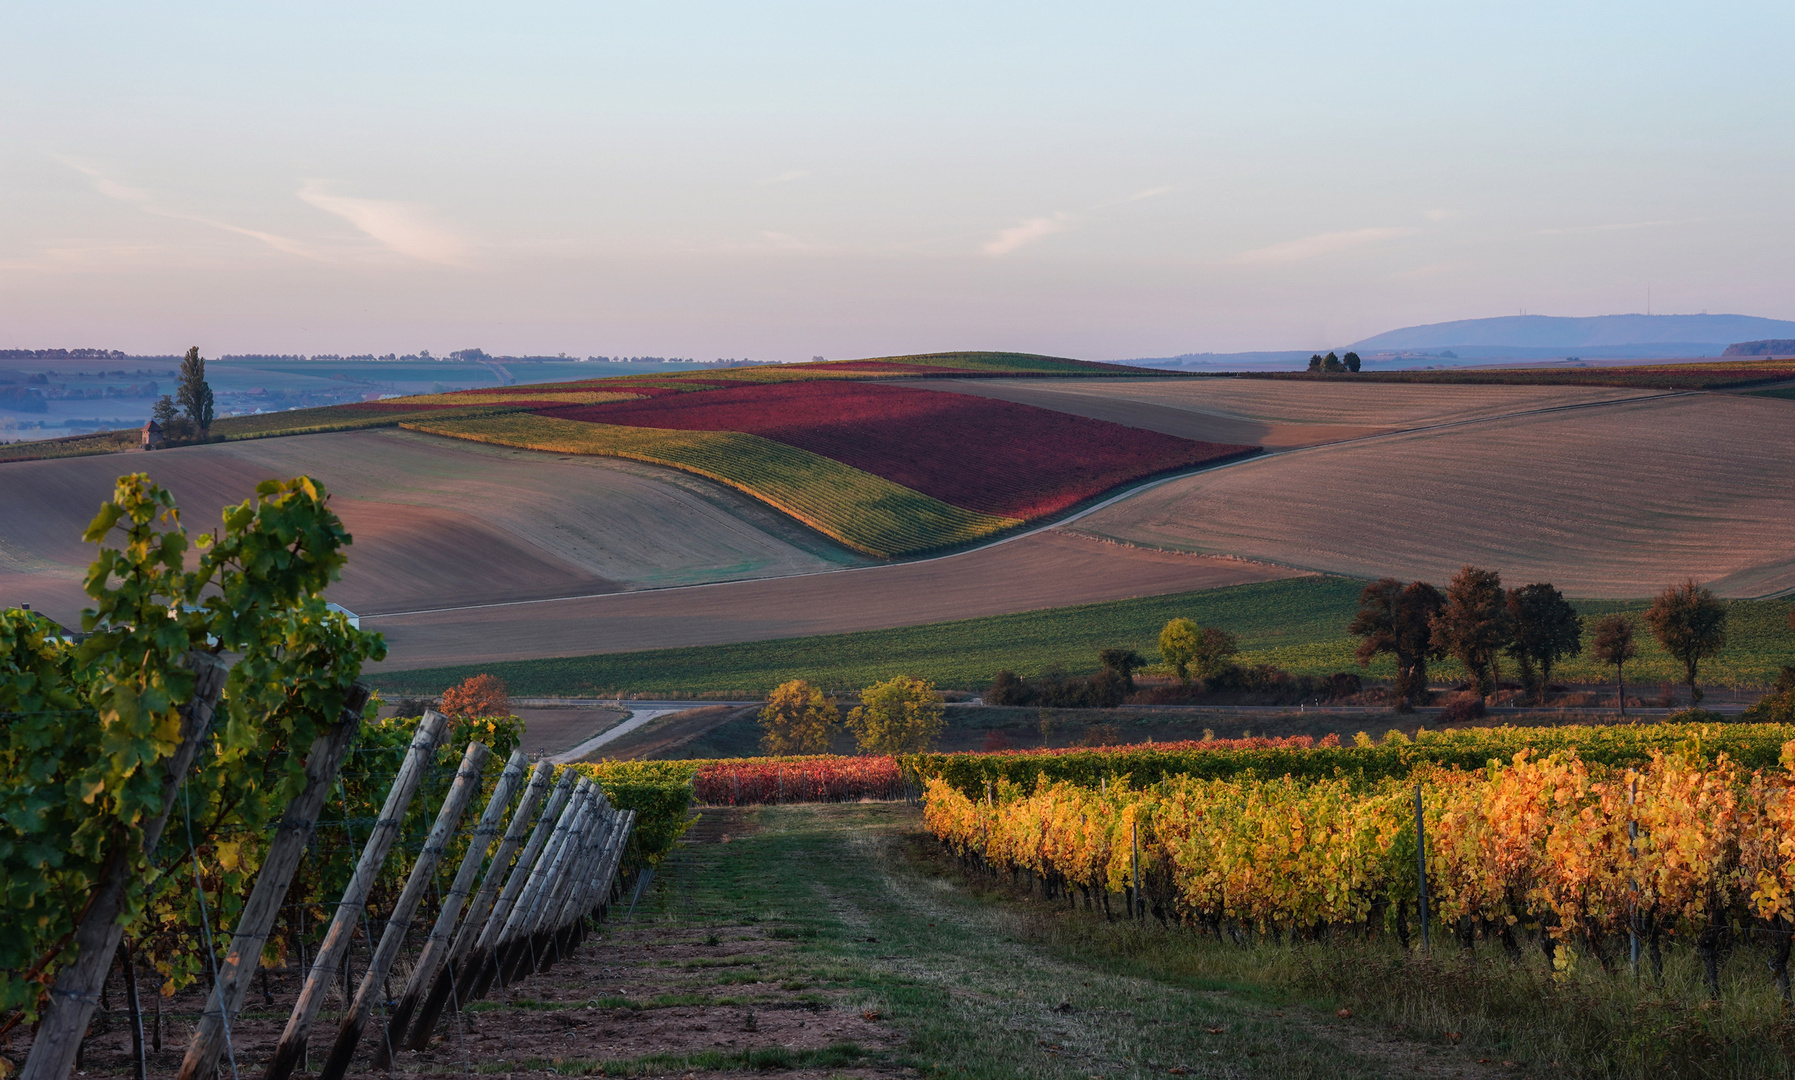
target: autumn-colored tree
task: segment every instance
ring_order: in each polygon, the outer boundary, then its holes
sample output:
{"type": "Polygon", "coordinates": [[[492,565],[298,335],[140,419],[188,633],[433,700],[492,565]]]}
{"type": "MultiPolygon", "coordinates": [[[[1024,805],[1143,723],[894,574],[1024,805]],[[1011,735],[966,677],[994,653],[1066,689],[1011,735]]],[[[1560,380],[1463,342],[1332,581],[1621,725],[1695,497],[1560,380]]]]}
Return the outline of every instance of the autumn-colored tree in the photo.
{"type": "Polygon", "coordinates": [[[1360,610],[1349,625],[1348,632],[1363,637],[1356,654],[1361,666],[1367,666],[1380,653],[1394,656],[1397,666],[1396,687],[1400,708],[1406,711],[1419,702],[1427,687],[1427,663],[1444,655],[1432,638],[1431,620],[1445,606],[1444,598],[1434,586],[1420,581],[1406,585],[1390,577],[1365,585],[1360,597],[1360,610]]]}
{"type": "Polygon", "coordinates": [[[1692,704],[1701,702],[1703,695],[1697,684],[1699,662],[1714,656],[1725,644],[1727,613],[1726,608],[1709,589],[1688,579],[1682,585],[1667,587],[1656,599],[1644,617],[1656,637],[1670,655],[1683,664],[1692,704]]]}
{"type": "Polygon", "coordinates": [[[1508,590],[1506,606],[1513,637],[1506,651],[1518,661],[1524,683],[1532,693],[1536,703],[1543,704],[1550,681],[1551,668],[1559,658],[1580,654],[1582,647],[1582,618],[1559,590],[1549,583],[1536,583],[1508,590]]]}
{"type": "Polygon", "coordinates": [[[1190,683],[1189,665],[1196,658],[1200,645],[1201,632],[1196,623],[1186,618],[1174,618],[1166,623],[1159,636],[1158,647],[1163,660],[1173,668],[1181,682],[1190,683]]]}
{"type": "Polygon", "coordinates": [[[891,754],[919,752],[927,749],[939,734],[944,724],[944,711],[932,683],[917,678],[898,677],[871,685],[860,693],[861,705],[850,711],[846,722],[855,732],[859,749],[864,753],[891,754]]]}
{"type": "Polygon", "coordinates": [[[763,732],[761,743],[763,750],[769,755],[815,754],[828,752],[831,736],[841,720],[839,710],[820,690],[803,680],[793,680],[782,684],[774,690],[758,716],[763,732]]]}
{"type": "Polygon", "coordinates": [[[471,677],[443,693],[440,711],[446,715],[457,718],[510,716],[512,712],[505,683],[495,676],[483,673],[471,677]]]}
{"type": "Polygon", "coordinates": [[[1236,636],[1230,632],[1214,627],[1203,627],[1200,632],[1194,662],[1197,672],[1201,677],[1210,678],[1220,673],[1228,666],[1230,658],[1238,654],[1240,650],[1236,636]]]}
{"type": "Polygon", "coordinates": [[[1494,691],[1499,675],[1497,664],[1499,652],[1510,643],[1512,635],[1504,591],[1498,573],[1464,565],[1449,584],[1445,596],[1445,605],[1431,620],[1431,635],[1444,652],[1458,659],[1474,679],[1478,695],[1486,696],[1494,691]]]}
{"type": "Polygon", "coordinates": [[[1625,717],[1624,664],[1637,655],[1634,621],[1626,616],[1615,614],[1603,618],[1596,623],[1591,646],[1592,654],[1599,662],[1616,668],[1617,682],[1617,698],[1620,716],[1625,717]]]}

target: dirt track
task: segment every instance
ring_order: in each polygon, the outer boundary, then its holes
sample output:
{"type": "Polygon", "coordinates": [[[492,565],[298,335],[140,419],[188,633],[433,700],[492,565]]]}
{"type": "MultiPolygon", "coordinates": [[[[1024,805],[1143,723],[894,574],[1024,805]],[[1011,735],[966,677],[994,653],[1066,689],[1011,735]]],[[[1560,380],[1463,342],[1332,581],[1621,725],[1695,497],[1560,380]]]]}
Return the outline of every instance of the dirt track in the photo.
{"type": "Polygon", "coordinates": [[[1233,553],[1295,566],[1367,577],[1389,574],[1442,582],[1466,562],[1497,569],[1511,582],[1549,581],[1579,597],[1639,597],[1690,575],[1728,596],[1759,596],[1795,588],[1795,414],[1786,402],[1730,395],[1694,394],[1524,416],[1288,453],[1174,481],[1095,513],[1072,526],[1083,534],[1179,550],[1233,553]]]}
{"type": "Polygon", "coordinates": [[[774,580],[736,582],[674,591],[618,594],[562,601],[388,616],[364,620],[364,627],[384,633],[391,651],[384,670],[758,640],[902,626],[1146,595],[1172,593],[1290,576],[1293,572],[1257,564],[1118,546],[1054,530],[944,559],[774,580]]]}

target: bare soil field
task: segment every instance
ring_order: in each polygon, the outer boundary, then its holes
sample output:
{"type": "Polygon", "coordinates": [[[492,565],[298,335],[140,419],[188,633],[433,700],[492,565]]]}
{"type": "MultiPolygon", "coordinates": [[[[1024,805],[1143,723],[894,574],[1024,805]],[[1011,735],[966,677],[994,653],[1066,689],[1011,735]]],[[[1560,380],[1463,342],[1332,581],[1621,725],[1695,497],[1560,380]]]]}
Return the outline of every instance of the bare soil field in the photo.
{"type": "Polygon", "coordinates": [[[146,453],[0,464],[0,604],[28,603],[70,624],[84,604],[79,581],[94,552],[79,536],[121,473],[144,470],[174,493],[192,532],[215,527],[220,507],[249,498],[258,480],[307,474],[323,482],[355,540],[344,579],[330,590],[332,598],[359,613],[593,593],[809,572],[867,561],[744,495],[674,471],[618,460],[538,454],[385,429],[207,445],[146,453]]]}
{"type": "Polygon", "coordinates": [[[1086,535],[1170,550],[1236,554],[1286,565],[1364,577],[1390,575],[1442,582],[1467,562],[1495,569],[1509,582],[1551,581],[1575,597],[1639,598],[1690,575],[1726,596],[1759,597],[1795,589],[1795,414],[1780,400],[1705,393],[1650,398],[1295,451],[1173,481],[1080,519],[1071,528],[1086,535]]]}
{"type": "Polygon", "coordinates": [[[1411,428],[1451,423],[1521,411],[1653,395],[1658,392],[1583,387],[1411,385],[1289,382],[1243,379],[1187,379],[975,380],[927,383],[927,388],[999,398],[1198,440],[1258,444],[1273,450],[1309,446],[1411,428]]]}
{"type": "Polygon", "coordinates": [[[902,626],[1292,577],[1297,571],[1236,560],[1148,550],[1049,530],[997,545],[939,559],[772,580],[730,582],[696,588],[595,596],[554,602],[456,608],[364,619],[363,627],[384,633],[390,658],[375,671],[759,640],[902,626]]]}

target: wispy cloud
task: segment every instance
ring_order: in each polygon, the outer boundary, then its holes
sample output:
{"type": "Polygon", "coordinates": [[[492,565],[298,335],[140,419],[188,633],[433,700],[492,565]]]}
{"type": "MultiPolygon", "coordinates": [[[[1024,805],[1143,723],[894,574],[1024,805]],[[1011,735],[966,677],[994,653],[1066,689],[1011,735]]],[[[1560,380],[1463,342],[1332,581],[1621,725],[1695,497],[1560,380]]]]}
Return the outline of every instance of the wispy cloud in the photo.
{"type": "Polygon", "coordinates": [[[135,206],[146,213],[174,220],[189,222],[253,239],[285,253],[315,260],[325,260],[325,256],[314,247],[298,240],[260,230],[252,229],[202,215],[170,209],[159,204],[152,192],[121,183],[82,163],[58,156],[59,161],[87,177],[95,191],[109,198],[135,206]]]}
{"type": "Polygon", "coordinates": [[[1437,222],[1444,220],[1449,217],[1451,212],[1445,209],[1431,209],[1423,212],[1423,216],[1429,220],[1437,222]]]}
{"type": "Polygon", "coordinates": [[[1175,189],[1169,186],[1160,186],[1143,190],[1126,197],[1123,202],[1134,202],[1152,198],[1169,193],[1175,189]]]}
{"type": "Polygon", "coordinates": [[[1279,264],[1301,261],[1418,232],[1416,227],[1373,227],[1353,230],[1328,232],[1238,253],[1230,261],[1238,263],[1279,264]]]}
{"type": "Polygon", "coordinates": [[[1662,226],[1698,223],[1705,219],[1688,219],[1660,220],[1561,228],[1536,229],[1536,235],[1562,235],[1629,230],[1662,226]]]}
{"type": "Polygon", "coordinates": [[[433,222],[423,208],[408,202],[359,198],[333,194],[319,181],[308,181],[299,190],[298,197],[316,208],[341,217],[368,236],[393,252],[423,261],[454,265],[465,264],[469,253],[462,239],[433,222]]]}
{"type": "Polygon", "coordinates": [[[986,254],[995,256],[1008,254],[1049,235],[1064,231],[1070,227],[1073,219],[1069,214],[1058,212],[1050,216],[1028,219],[999,233],[982,247],[986,254]]]}

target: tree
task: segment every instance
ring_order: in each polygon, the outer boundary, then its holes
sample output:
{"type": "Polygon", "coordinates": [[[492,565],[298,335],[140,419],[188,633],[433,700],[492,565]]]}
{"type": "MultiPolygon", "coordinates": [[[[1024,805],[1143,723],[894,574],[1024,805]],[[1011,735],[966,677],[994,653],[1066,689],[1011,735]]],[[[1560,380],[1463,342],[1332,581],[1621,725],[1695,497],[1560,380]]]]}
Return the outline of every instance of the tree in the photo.
{"type": "Polygon", "coordinates": [[[1582,649],[1582,618],[1559,590],[1549,583],[1536,583],[1507,591],[1506,609],[1513,636],[1507,650],[1520,666],[1524,684],[1532,691],[1535,702],[1544,704],[1552,667],[1561,657],[1578,655],[1582,649]]]}
{"type": "Polygon", "coordinates": [[[1181,682],[1186,684],[1190,682],[1189,665],[1197,656],[1200,645],[1200,628],[1192,620],[1185,618],[1174,618],[1165,624],[1159,637],[1159,650],[1163,660],[1173,668],[1181,682]]]}
{"type": "Polygon", "coordinates": [[[1342,359],[1345,367],[1349,372],[1356,373],[1360,372],[1362,364],[1361,359],[1356,352],[1348,351],[1342,359]]]}
{"type": "Polygon", "coordinates": [[[482,672],[443,692],[440,710],[445,715],[459,719],[509,716],[512,712],[505,683],[495,676],[482,672]]]}
{"type": "Polygon", "coordinates": [[[170,395],[163,395],[153,404],[151,417],[165,432],[170,428],[178,415],[177,407],[170,395]]]}
{"type": "Polygon", "coordinates": [[[766,753],[775,755],[824,753],[828,751],[831,736],[841,720],[838,708],[826,699],[822,692],[804,680],[791,680],[777,687],[768,698],[768,703],[757,715],[763,730],[761,745],[766,753]]]}
{"type": "Polygon", "coordinates": [[[1318,372],[1322,370],[1323,363],[1323,359],[1319,354],[1315,354],[1309,359],[1307,370],[1311,372],[1318,372]]]}
{"type": "Polygon", "coordinates": [[[1667,587],[1656,599],[1644,617],[1657,639],[1674,658],[1683,664],[1692,704],[1700,703],[1703,695],[1697,683],[1699,661],[1713,657],[1725,643],[1727,614],[1725,606],[1706,587],[1698,586],[1690,579],[1681,585],[1667,587]]]}
{"type": "Polygon", "coordinates": [[[1331,351],[1322,359],[1321,370],[1328,373],[1338,373],[1346,369],[1336,354],[1331,351]]]}
{"type": "Polygon", "coordinates": [[[1132,673],[1145,665],[1145,660],[1134,650],[1122,648],[1110,648],[1101,651],[1099,658],[1104,670],[1115,674],[1120,680],[1127,693],[1136,689],[1132,673]]]}
{"type": "Polygon", "coordinates": [[[937,699],[933,684],[917,678],[898,677],[875,684],[861,692],[861,705],[850,711],[847,723],[855,732],[859,748],[863,753],[896,754],[926,750],[938,735],[943,725],[943,707],[937,699]]]}
{"type": "Polygon", "coordinates": [[[1636,656],[1635,625],[1627,616],[1617,614],[1604,617],[1595,624],[1592,645],[1592,654],[1600,663],[1616,667],[1617,685],[1617,698],[1620,715],[1625,717],[1625,697],[1623,671],[1624,664],[1636,656]]]}
{"type": "Polygon", "coordinates": [[[1368,666],[1374,657],[1381,654],[1394,655],[1397,667],[1396,688],[1401,709],[1406,711],[1419,701],[1426,691],[1428,661],[1444,655],[1432,638],[1431,625],[1433,616],[1443,608],[1445,601],[1437,589],[1426,582],[1413,582],[1406,586],[1391,577],[1367,585],[1361,592],[1360,609],[1347,630],[1363,638],[1356,654],[1361,666],[1368,666]]]}
{"type": "Polygon", "coordinates": [[[198,347],[192,347],[188,351],[180,367],[176,400],[186,418],[201,438],[206,436],[215,417],[213,393],[205,379],[204,360],[200,357],[198,347]]]}
{"type": "Polygon", "coordinates": [[[1220,673],[1227,665],[1230,658],[1240,652],[1237,639],[1232,633],[1215,627],[1203,627],[1200,632],[1194,661],[1199,675],[1208,679],[1220,673]]]}
{"type": "Polygon", "coordinates": [[[1444,652],[1458,659],[1472,676],[1480,697],[1494,692],[1499,674],[1497,664],[1498,654],[1512,639],[1505,598],[1498,573],[1465,565],[1453,578],[1446,591],[1444,607],[1432,617],[1430,626],[1432,637],[1444,652]]]}

